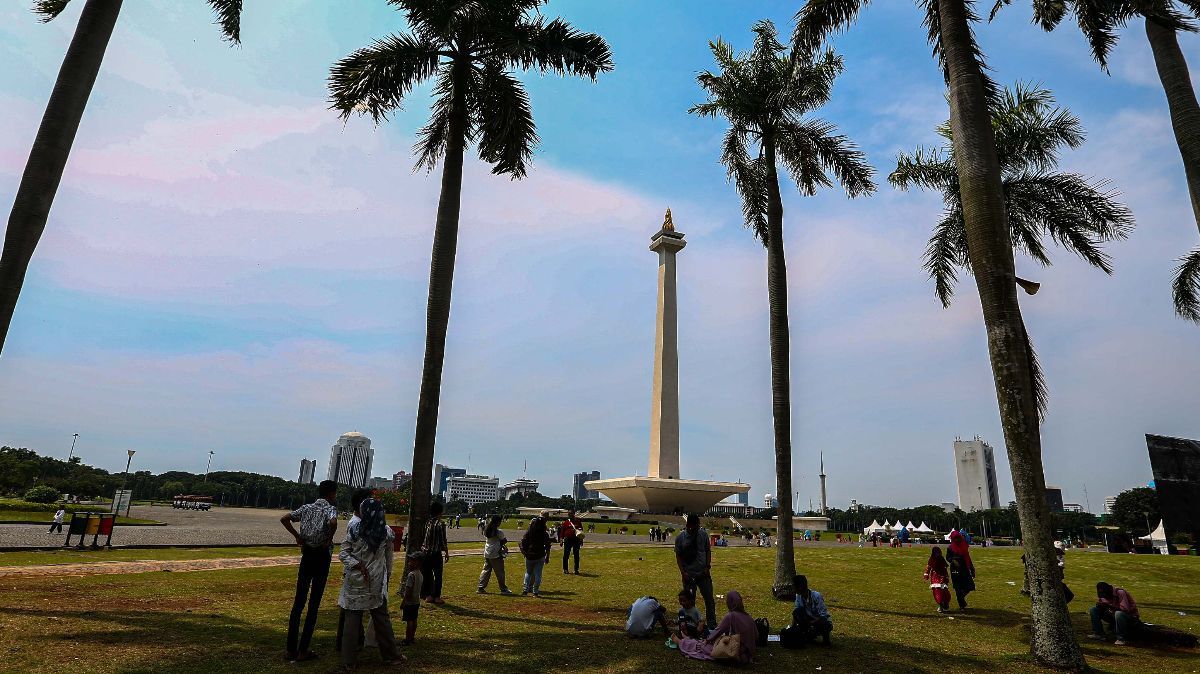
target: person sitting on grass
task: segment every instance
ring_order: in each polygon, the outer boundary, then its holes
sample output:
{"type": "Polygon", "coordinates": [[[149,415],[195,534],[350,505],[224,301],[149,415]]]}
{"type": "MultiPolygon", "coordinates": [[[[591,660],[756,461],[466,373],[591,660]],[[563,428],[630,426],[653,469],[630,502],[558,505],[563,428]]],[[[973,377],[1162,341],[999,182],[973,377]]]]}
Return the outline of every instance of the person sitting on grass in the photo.
{"type": "Polygon", "coordinates": [[[745,610],[741,595],[735,589],[726,594],[726,602],[728,611],[720,623],[704,639],[682,638],[677,635],[671,635],[671,640],[675,643],[682,654],[691,659],[704,660],[718,659],[722,654],[714,653],[714,649],[723,636],[734,636],[739,643],[738,651],[729,659],[744,664],[752,663],[754,657],[758,633],[754,620],[745,610]]]}
{"type": "Polygon", "coordinates": [[[819,635],[824,646],[830,646],[830,635],[833,627],[830,615],[821,593],[809,588],[806,576],[797,574],[792,581],[796,594],[792,620],[794,625],[801,628],[801,639],[804,644],[816,639],[819,635]]]}
{"type": "Polygon", "coordinates": [[[1100,582],[1096,585],[1098,602],[1090,611],[1092,630],[1090,638],[1097,640],[1106,640],[1104,622],[1112,625],[1116,636],[1115,645],[1122,646],[1135,637],[1142,627],[1138,607],[1129,592],[1122,588],[1113,586],[1105,582],[1100,582]]]}
{"type": "Polygon", "coordinates": [[[654,596],[644,596],[634,601],[627,613],[627,620],[625,630],[627,635],[634,638],[646,638],[652,635],[655,625],[660,625],[664,636],[669,636],[669,630],[665,617],[665,609],[654,596]]]}
{"type": "Polygon", "coordinates": [[[374,499],[366,499],[360,506],[359,511],[361,520],[349,528],[347,538],[341,545],[339,557],[344,566],[343,581],[338,603],[344,615],[345,630],[342,641],[341,662],[344,669],[352,669],[357,661],[359,636],[363,628],[363,613],[370,612],[376,641],[385,664],[392,665],[404,662],[405,658],[398,653],[387,604],[387,590],[393,562],[393,531],[386,525],[384,509],[381,503],[374,499]]]}
{"type": "Polygon", "coordinates": [[[316,653],[310,650],[311,639],[317,622],[319,609],[328,576],[331,560],[331,548],[337,525],[336,493],[338,483],[326,479],[318,485],[318,498],[312,503],[304,505],[280,518],[281,524],[294,538],[301,551],[301,557],[295,594],[289,621],[285,658],[290,662],[311,660],[317,657],[316,653]],[[302,631],[299,629],[307,598],[307,608],[302,631]],[[293,522],[299,522],[299,531],[293,526],[293,522]]]}
{"type": "Polygon", "coordinates": [[[680,606],[677,619],[677,631],[681,637],[701,638],[705,636],[706,630],[701,613],[696,606],[694,589],[684,588],[679,591],[678,596],[680,606]]]}
{"type": "Polygon", "coordinates": [[[412,551],[406,556],[405,578],[398,592],[401,597],[402,618],[406,625],[404,644],[411,645],[414,641],[421,601],[420,592],[423,583],[423,579],[421,570],[423,554],[419,551],[412,551]]]}

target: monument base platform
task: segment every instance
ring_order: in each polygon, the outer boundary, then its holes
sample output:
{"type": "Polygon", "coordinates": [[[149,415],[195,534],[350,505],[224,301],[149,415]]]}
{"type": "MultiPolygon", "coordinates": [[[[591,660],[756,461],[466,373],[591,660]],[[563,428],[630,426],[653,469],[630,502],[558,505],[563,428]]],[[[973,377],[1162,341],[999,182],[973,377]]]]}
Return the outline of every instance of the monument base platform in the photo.
{"type": "Polygon", "coordinates": [[[750,484],[634,476],[634,477],[613,478],[584,482],[585,489],[600,491],[619,506],[654,513],[705,513],[718,502],[731,495],[749,492],[750,484]]]}

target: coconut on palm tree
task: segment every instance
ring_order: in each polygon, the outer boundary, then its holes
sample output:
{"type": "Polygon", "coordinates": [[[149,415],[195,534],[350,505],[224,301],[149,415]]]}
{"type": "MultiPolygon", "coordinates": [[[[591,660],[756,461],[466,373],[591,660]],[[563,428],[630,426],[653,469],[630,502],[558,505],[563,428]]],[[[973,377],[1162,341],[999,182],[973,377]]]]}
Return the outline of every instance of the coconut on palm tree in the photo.
{"type": "MultiPolygon", "coordinates": [[[[122,4],[122,0],[86,0],[46,108],[17,191],[5,234],[3,251],[0,255],[0,353],[3,347],[30,262],[43,232],[77,132],[122,4]]],[[[223,34],[232,43],[239,43],[242,0],[208,0],[223,34]]],[[[45,23],[51,21],[65,10],[71,0],[37,0],[33,9],[45,23]]]]}
{"type": "MultiPolygon", "coordinates": [[[[1173,130],[1183,163],[1195,223],[1200,229],[1200,109],[1185,58],[1178,41],[1178,31],[1197,32],[1200,19],[1200,0],[1108,0],[1100,4],[1092,0],[1068,0],[1068,2],[1034,3],[1035,19],[1045,30],[1053,30],[1070,11],[1090,44],[1094,59],[1107,71],[1109,54],[1117,41],[1116,30],[1139,18],[1143,20],[1147,39],[1151,47],[1157,72],[1166,97],[1173,130]]],[[[1172,286],[1175,311],[1180,316],[1200,324],[1200,248],[1196,248],[1178,261],[1172,286]]],[[[1002,6],[1010,4],[1012,0],[998,0],[992,14],[1002,6]]]]}
{"type": "Polygon", "coordinates": [[[427,81],[433,81],[432,117],[417,135],[417,167],[431,170],[442,160],[441,190],[436,217],[428,294],[426,345],[415,429],[409,546],[414,549],[421,545],[429,506],[439,402],[458,235],[464,151],[474,143],[482,160],[492,165],[492,172],[518,179],[525,175],[538,139],[527,92],[512,70],[530,70],[591,78],[612,69],[611,52],[604,39],[596,34],[582,32],[561,19],[546,20],[538,11],[549,0],[391,0],[405,15],[411,32],[390,35],[341,59],[331,69],[329,84],[332,105],[345,118],[356,112],[370,115],[377,123],[401,106],[415,86],[427,81]]]}
{"type": "Polygon", "coordinates": [[[755,41],[751,50],[740,55],[721,39],[709,43],[719,71],[701,73],[697,80],[710,96],[708,101],[693,106],[689,112],[708,117],[724,117],[730,124],[723,141],[721,161],[741,197],[745,224],[767,248],[767,279],[769,306],[772,405],[778,498],[778,543],[773,593],[778,597],[791,596],[795,572],[793,528],[789,329],[783,227],[783,212],[778,173],[779,164],[786,168],[801,193],[810,197],[820,188],[840,183],[851,197],[869,193],[876,189],[871,179],[873,170],[859,150],[829,122],[809,115],[829,100],[834,79],[843,71],[842,60],[830,50],[816,56],[787,49],[778,39],[776,28],[769,20],[754,24],[755,41]]]}
{"type": "MultiPolygon", "coordinates": [[[[992,113],[1011,241],[1014,248],[1045,267],[1051,264],[1043,241],[1047,239],[1073,252],[1093,266],[1111,275],[1111,259],[1101,246],[1108,241],[1126,239],[1134,224],[1132,213],[1102,181],[1093,181],[1079,174],[1056,171],[1061,149],[1080,147],[1086,137],[1080,121],[1065,108],[1056,107],[1053,95],[1047,89],[1019,85],[1007,91],[992,113]]],[[[913,187],[941,191],[945,207],[942,218],[936,225],[924,257],[924,265],[934,282],[936,295],[945,307],[950,305],[958,269],[970,270],[970,257],[960,189],[952,144],[952,128],[947,121],[936,130],[951,145],[934,149],[918,148],[913,154],[901,154],[888,182],[903,191],[913,187]]],[[[1038,410],[1044,413],[1046,401],[1045,387],[1032,345],[1027,346],[1036,386],[1038,410]]]]}
{"type": "MultiPolygon", "coordinates": [[[[1050,511],[1046,503],[1035,370],[1017,295],[1014,254],[1006,212],[1002,174],[990,108],[1001,101],[1001,91],[986,73],[987,67],[973,31],[978,20],[974,0],[916,0],[923,10],[926,33],[947,85],[952,143],[970,266],[979,293],[1003,431],[1026,550],[1032,593],[1031,655],[1040,663],[1077,670],[1085,665],[1059,585],[1050,511]]],[[[792,45],[802,50],[813,50],[833,33],[852,24],[869,0],[808,0],[799,11],[792,45]]]]}

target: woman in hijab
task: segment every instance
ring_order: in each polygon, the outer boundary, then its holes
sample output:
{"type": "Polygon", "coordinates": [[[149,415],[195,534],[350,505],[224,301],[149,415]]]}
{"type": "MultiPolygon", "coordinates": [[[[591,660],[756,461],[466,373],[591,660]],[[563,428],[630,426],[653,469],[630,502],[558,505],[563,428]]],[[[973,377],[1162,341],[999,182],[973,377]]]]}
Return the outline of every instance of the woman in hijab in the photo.
{"type": "Polygon", "coordinates": [[[346,540],[341,545],[339,557],[344,566],[343,582],[338,602],[344,618],[341,658],[343,668],[353,668],[356,660],[364,612],[370,612],[376,639],[385,664],[395,664],[405,660],[397,651],[387,604],[388,585],[393,563],[393,531],[386,525],[384,509],[379,500],[367,499],[360,504],[358,513],[361,519],[349,528],[346,540]]]}
{"type": "Polygon", "coordinates": [[[960,531],[952,530],[950,536],[950,543],[946,556],[946,560],[949,566],[950,574],[957,602],[960,609],[967,609],[966,595],[975,589],[975,570],[969,552],[969,545],[960,531]]]}
{"type": "Polygon", "coordinates": [[[948,589],[949,575],[948,565],[940,547],[933,546],[923,577],[928,580],[939,613],[943,613],[949,609],[950,594],[948,589]]]}
{"type": "Polygon", "coordinates": [[[737,635],[740,640],[740,647],[736,661],[743,664],[753,662],[758,632],[753,618],[745,612],[743,601],[739,592],[731,590],[726,596],[728,612],[715,629],[705,639],[682,638],[674,633],[671,637],[672,641],[677,645],[681,653],[690,658],[700,660],[714,660],[713,647],[720,638],[726,635],[737,635]]]}

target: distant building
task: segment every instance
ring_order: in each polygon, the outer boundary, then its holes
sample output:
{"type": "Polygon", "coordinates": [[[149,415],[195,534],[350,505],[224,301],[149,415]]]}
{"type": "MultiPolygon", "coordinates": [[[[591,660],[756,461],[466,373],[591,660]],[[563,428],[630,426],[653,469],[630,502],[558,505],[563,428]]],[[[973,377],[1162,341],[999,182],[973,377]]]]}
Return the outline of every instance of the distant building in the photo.
{"type": "Polygon", "coordinates": [[[466,469],[448,467],[442,464],[435,464],[433,475],[433,494],[446,499],[446,491],[448,480],[453,476],[461,476],[466,475],[466,469]]]}
{"type": "Polygon", "coordinates": [[[575,500],[579,501],[591,499],[597,499],[601,496],[597,490],[589,490],[584,487],[584,482],[600,479],[601,473],[595,470],[588,472],[582,472],[574,474],[572,496],[575,500]]]}
{"type": "Polygon", "coordinates": [[[778,506],[778,502],[776,498],[771,494],[768,493],[763,496],[764,509],[776,508],[778,506]]]}
{"type": "Polygon", "coordinates": [[[493,502],[499,500],[499,480],[495,477],[463,474],[448,477],[445,493],[445,500],[450,501],[460,500],[466,502],[470,507],[480,503],[493,502]]]}
{"type": "Polygon", "coordinates": [[[1046,485],[1045,490],[1045,498],[1047,505],[1051,512],[1063,512],[1065,508],[1063,503],[1062,490],[1060,487],[1046,485]]]}
{"type": "Polygon", "coordinates": [[[1081,513],[1085,512],[1083,505],[1071,503],[1063,504],[1063,511],[1066,512],[1077,513],[1081,513]]]}
{"type": "Polygon", "coordinates": [[[723,500],[712,507],[705,515],[716,516],[751,517],[761,509],[733,501],[723,500]]]}
{"type": "Polygon", "coordinates": [[[402,470],[395,473],[392,478],[392,486],[393,490],[398,490],[410,482],[413,476],[402,470]]]}
{"type": "Polygon", "coordinates": [[[530,479],[525,477],[521,477],[503,486],[500,491],[500,498],[505,500],[509,499],[518,494],[525,495],[538,490],[540,485],[538,481],[530,479]]]}
{"type": "Polygon", "coordinates": [[[1104,498],[1104,514],[1112,514],[1112,508],[1114,507],[1117,497],[1113,496],[1104,498]]]}
{"type": "Polygon", "coordinates": [[[856,499],[851,499],[848,509],[848,512],[856,513],[860,510],[862,506],[858,503],[856,499]]]}
{"type": "Polygon", "coordinates": [[[302,459],[300,466],[300,470],[298,483],[304,485],[309,484],[313,484],[315,481],[316,460],[302,459]]]}
{"type": "Polygon", "coordinates": [[[940,505],[944,512],[948,514],[954,513],[958,508],[957,503],[947,502],[942,502],[940,505]]]}
{"type": "Polygon", "coordinates": [[[968,512],[984,509],[993,509],[1000,508],[1000,502],[993,448],[977,436],[971,441],[955,440],[954,447],[959,507],[968,512]]]}
{"type": "Polygon", "coordinates": [[[742,492],[735,495],[738,504],[745,506],[748,506],[749,502],[749,491],[745,492],[742,492]]]}
{"type": "Polygon", "coordinates": [[[392,479],[387,477],[372,477],[369,481],[368,488],[374,491],[390,491],[394,489],[392,479]]]}
{"type": "Polygon", "coordinates": [[[370,438],[358,432],[350,432],[342,435],[332,448],[327,475],[327,479],[356,488],[365,487],[369,482],[373,458],[370,438]]]}

